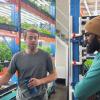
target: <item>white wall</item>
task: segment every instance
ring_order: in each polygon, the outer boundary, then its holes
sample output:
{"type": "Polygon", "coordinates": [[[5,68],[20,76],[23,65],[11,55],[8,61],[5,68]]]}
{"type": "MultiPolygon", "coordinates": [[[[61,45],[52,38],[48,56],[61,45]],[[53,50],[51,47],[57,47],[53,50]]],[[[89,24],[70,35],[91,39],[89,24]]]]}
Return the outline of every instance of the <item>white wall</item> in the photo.
{"type": "Polygon", "coordinates": [[[66,79],[66,84],[67,86],[68,72],[68,45],[64,42],[58,37],[56,37],[56,48],[55,61],[55,65],[57,70],[58,78],[66,79]]]}

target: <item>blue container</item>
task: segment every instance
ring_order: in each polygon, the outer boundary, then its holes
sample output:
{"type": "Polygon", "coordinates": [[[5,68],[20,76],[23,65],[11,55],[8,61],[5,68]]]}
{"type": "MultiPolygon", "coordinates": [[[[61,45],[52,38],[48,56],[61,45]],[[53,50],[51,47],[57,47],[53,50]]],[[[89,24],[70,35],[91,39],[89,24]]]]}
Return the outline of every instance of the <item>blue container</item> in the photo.
{"type": "Polygon", "coordinates": [[[37,88],[36,87],[30,88],[28,87],[29,79],[27,79],[26,78],[25,83],[31,95],[32,94],[37,94],[38,92],[37,88]]]}
{"type": "Polygon", "coordinates": [[[18,79],[15,73],[10,80],[11,80],[11,82],[18,84],[18,79]]]}

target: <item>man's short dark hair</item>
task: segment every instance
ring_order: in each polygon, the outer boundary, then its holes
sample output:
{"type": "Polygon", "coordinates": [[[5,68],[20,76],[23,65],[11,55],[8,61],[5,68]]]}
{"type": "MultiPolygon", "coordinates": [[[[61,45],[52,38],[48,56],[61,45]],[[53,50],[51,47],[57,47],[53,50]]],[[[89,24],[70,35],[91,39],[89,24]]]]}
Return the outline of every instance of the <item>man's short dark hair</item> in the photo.
{"type": "Polygon", "coordinates": [[[40,33],[36,30],[35,29],[31,29],[29,30],[24,30],[23,33],[23,37],[26,38],[28,32],[30,32],[38,34],[38,37],[40,33]]]}

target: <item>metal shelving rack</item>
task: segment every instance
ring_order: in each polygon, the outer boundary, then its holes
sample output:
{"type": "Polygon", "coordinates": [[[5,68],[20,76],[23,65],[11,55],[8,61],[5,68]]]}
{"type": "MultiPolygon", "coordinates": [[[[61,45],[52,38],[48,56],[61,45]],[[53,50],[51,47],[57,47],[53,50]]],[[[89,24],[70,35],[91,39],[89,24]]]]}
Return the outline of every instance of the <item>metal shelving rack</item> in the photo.
{"type": "MultiPolygon", "coordinates": [[[[16,15],[16,17],[14,16],[11,17],[14,27],[15,25],[17,35],[13,37],[13,41],[12,39],[13,44],[11,47],[9,43],[3,35],[3,38],[4,40],[10,48],[12,52],[12,54],[14,54],[19,51],[20,51],[20,47],[21,35],[21,25],[20,10],[20,0],[17,0],[18,4],[17,4],[13,6],[12,5],[12,9],[11,13],[12,15],[16,15]],[[14,46],[16,49],[16,50],[12,47],[14,46]],[[18,39],[17,41],[16,43],[16,39],[18,39]]],[[[6,100],[10,99],[9,100],[13,98],[15,98],[16,94],[17,81],[16,83],[15,81],[15,75],[10,79],[12,80],[10,85],[9,83],[5,88],[5,85],[3,89],[2,87],[4,86],[1,86],[2,89],[0,89],[0,99],[3,100],[8,99],[6,100]],[[14,80],[14,84],[13,82],[14,80]]],[[[10,38],[10,35],[9,36],[10,38]]]]}
{"type": "MultiPolygon", "coordinates": [[[[79,23],[80,19],[80,0],[71,0],[70,3],[70,7],[71,13],[70,11],[72,18],[72,30],[71,45],[72,50],[71,53],[73,58],[72,59],[72,65],[71,67],[73,68],[70,68],[72,72],[70,87],[71,86],[73,87],[69,89],[71,89],[71,94],[72,92],[70,99],[68,100],[76,100],[78,99],[74,97],[74,90],[75,86],[77,83],[78,81],[79,83],[79,75],[80,77],[79,73],[80,65],[82,65],[82,59],[83,61],[82,55],[80,58],[80,52],[82,52],[80,49],[82,49],[82,47],[80,48],[80,42],[82,42],[81,40],[83,39],[82,34],[82,32],[84,29],[80,31],[79,27],[80,27],[79,25],[80,21],[79,23]]],[[[83,19],[81,19],[82,24],[84,25],[86,22],[87,21],[90,19],[91,19],[96,16],[94,16],[88,17],[90,16],[87,16],[83,17],[83,19]]],[[[94,57],[94,55],[92,56],[88,55],[90,56],[83,56],[86,58],[91,57],[89,58],[94,57]]],[[[81,26],[82,28],[84,27],[82,26],[81,26]]]]}
{"type": "MultiPolygon", "coordinates": [[[[72,53],[73,59],[72,57],[74,64],[73,62],[72,69],[72,83],[71,83],[73,90],[76,84],[79,80],[79,64],[78,66],[79,58],[79,39],[75,37],[79,34],[79,23],[80,9],[80,0],[71,0],[70,3],[70,14],[72,17],[72,34],[73,36],[71,40],[72,44],[72,53]]],[[[77,100],[74,96],[73,92],[72,95],[72,100],[77,100]]]]}
{"type": "MultiPolygon", "coordinates": [[[[14,48],[16,45],[17,49],[18,50],[16,50],[12,53],[14,54],[19,51],[20,51],[21,37],[21,0],[13,0],[15,1],[13,5],[10,7],[12,7],[11,14],[12,15],[11,18],[12,21],[14,26],[15,26],[17,35],[15,35],[12,37],[11,36],[9,33],[8,37],[9,37],[14,38],[14,42],[13,40],[14,44],[14,48]],[[16,43],[16,38],[17,36],[18,43],[16,43]]],[[[51,2],[51,6],[50,10],[51,8],[50,12],[51,16],[55,18],[55,12],[53,11],[52,13],[52,9],[53,10],[55,6],[55,2],[52,0],[51,2]]],[[[51,88],[49,92],[51,93],[51,92],[55,91],[55,82],[52,82],[51,85],[53,85],[49,87],[51,88]]],[[[51,28],[51,33],[54,37],[55,33],[55,27],[52,23],[51,28]]],[[[8,96],[8,92],[11,93],[11,91],[13,91],[13,88],[11,88],[12,86],[10,88],[10,86],[6,89],[9,90],[9,91],[5,92],[4,90],[3,92],[7,93],[8,96]]],[[[13,93],[13,97],[17,96],[15,94],[17,93],[13,92],[12,92],[13,93]]],[[[8,46],[10,44],[5,40],[7,42],[8,46]]],[[[1,93],[1,98],[3,96],[1,93]]],[[[4,95],[3,100],[5,97],[4,95]]],[[[2,92],[1,89],[0,92],[2,92]]],[[[11,99],[10,97],[9,99],[11,99]]],[[[15,90],[15,87],[14,88],[15,90]]]]}

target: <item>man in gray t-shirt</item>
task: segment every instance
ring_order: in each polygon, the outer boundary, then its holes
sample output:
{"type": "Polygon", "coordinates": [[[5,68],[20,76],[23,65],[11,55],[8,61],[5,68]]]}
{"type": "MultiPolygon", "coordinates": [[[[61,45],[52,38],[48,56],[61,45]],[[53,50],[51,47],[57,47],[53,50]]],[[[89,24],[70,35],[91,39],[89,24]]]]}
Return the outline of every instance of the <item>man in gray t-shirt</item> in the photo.
{"type": "Polygon", "coordinates": [[[47,87],[47,83],[48,83],[56,79],[57,77],[55,68],[53,66],[51,58],[49,54],[37,48],[37,46],[39,35],[37,31],[32,30],[28,30],[23,36],[25,41],[27,45],[27,49],[25,51],[16,53],[13,57],[9,65],[9,67],[7,72],[0,80],[0,85],[7,83],[12,76],[17,70],[18,74],[18,86],[16,98],[18,100],[48,100],[46,91],[47,87]],[[47,72],[49,72],[49,75],[47,75],[47,72]]]}

